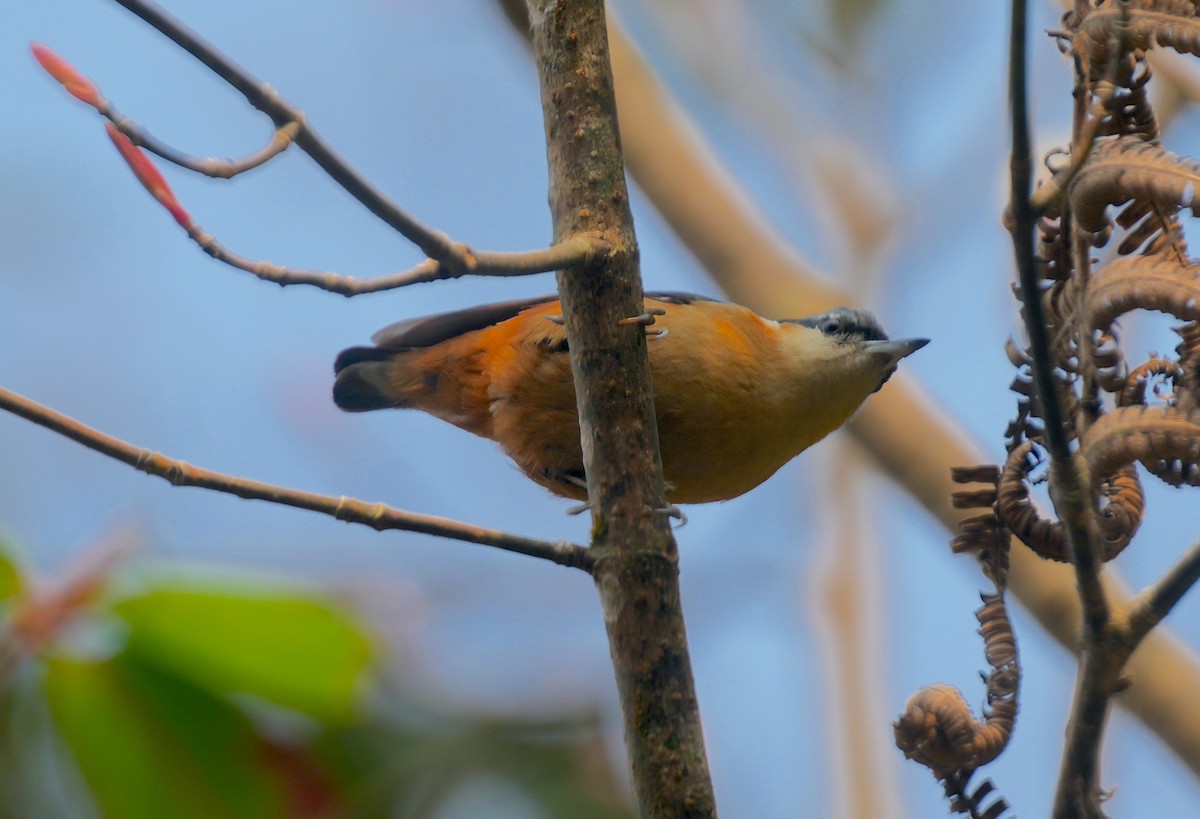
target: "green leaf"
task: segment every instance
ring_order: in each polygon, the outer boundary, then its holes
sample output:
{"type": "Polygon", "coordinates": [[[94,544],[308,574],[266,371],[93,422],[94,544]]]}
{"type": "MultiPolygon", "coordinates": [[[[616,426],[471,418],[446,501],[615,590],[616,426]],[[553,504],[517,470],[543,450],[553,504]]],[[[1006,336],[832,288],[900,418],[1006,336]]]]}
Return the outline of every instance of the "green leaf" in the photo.
{"type": "Polygon", "coordinates": [[[46,689],[53,715],[104,815],[113,819],[216,819],[286,819],[285,788],[269,764],[262,740],[257,737],[247,717],[235,707],[182,680],[156,670],[123,654],[109,661],[91,663],[55,658],[47,663],[46,689]]]}
{"type": "Polygon", "coordinates": [[[89,792],[60,733],[56,728],[44,691],[44,669],[38,663],[24,662],[12,669],[0,694],[0,819],[29,819],[33,817],[71,817],[75,819],[98,819],[99,815],[93,804],[89,792]]]}
{"type": "Polygon", "coordinates": [[[0,538],[0,602],[8,600],[19,592],[23,583],[23,572],[19,564],[14,550],[6,540],[0,538]]]}
{"type": "Polygon", "coordinates": [[[353,716],[358,684],[371,652],[367,637],[348,615],[314,598],[294,592],[261,587],[251,591],[175,589],[161,589],[119,602],[114,611],[131,626],[127,650],[150,662],[156,663],[213,692],[251,694],[326,722],[344,722],[353,716]]]}

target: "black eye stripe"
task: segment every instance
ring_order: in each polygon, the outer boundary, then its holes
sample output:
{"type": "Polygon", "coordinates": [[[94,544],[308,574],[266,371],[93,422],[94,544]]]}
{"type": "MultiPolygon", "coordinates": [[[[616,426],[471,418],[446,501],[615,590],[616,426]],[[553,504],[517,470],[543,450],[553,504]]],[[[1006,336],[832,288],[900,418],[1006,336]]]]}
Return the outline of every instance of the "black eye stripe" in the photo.
{"type": "Polygon", "coordinates": [[[865,341],[884,340],[888,338],[875,318],[870,312],[863,309],[837,308],[826,313],[798,319],[784,319],[784,323],[793,323],[821,331],[824,335],[848,341],[853,340],[865,341]]]}

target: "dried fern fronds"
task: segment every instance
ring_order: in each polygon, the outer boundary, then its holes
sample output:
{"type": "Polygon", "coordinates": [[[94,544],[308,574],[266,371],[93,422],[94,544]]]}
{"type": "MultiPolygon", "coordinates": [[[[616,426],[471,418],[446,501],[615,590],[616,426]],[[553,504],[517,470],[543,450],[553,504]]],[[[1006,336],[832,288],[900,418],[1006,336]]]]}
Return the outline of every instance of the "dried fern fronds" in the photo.
{"type": "Polygon", "coordinates": [[[1016,643],[1006,611],[1004,595],[1007,579],[1010,536],[995,512],[1000,469],[993,465],[957,468],[952,475],[957,483],[983,485],[955,492],[951,502],[958,508],[987,510],[963,521],[952,545],[954,551],[972,553],[995,588],[993,593],[981,595],[984,604],[976,613],[988,663],[993,669],[986,679],[987,697],[982,719],[977,719],[959,689],[945,684],[928,685],[911,696],[893,727],[896,743],[906,756],[930,768],[945,787],[951,810],[982,819],[998,819],[1008,807],[1002,796],[985,808],[983,804],[995,789],[988,781],[971,793],[966,788],[973,771],[995,759],[1006,747],[1017,716],[1020,675],[1016,643]]]}

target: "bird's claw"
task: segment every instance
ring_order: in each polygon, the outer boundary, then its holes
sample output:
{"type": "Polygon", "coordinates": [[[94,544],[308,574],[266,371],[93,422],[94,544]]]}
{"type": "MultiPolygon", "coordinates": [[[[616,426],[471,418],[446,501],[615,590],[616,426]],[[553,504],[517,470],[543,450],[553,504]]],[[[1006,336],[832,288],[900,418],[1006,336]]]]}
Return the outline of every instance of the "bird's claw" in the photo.
{"type": "MultiPolygon", "coordinates": [[[[622,326],[627,326],[635,324],[640,324],[647,327],[655,323],[657,316],[665,315],[667,311],[663,308],[654,307],[647,308],[640,314],[619,320],[618,324],[622,326]]],[[[668,328],[661,328],[654,330],[647,329],[645,333],[648,339],[659,339],[665,337],[668,333],[668,328]]]]}
{"type": "Polygon", "coordinates": [[[678,506],[672,504],[663,508],[655,509],[654,511],[665,515],[669,518],[673,518],[678,521],[677,528],[686,525],[688,521],[687,517],[678,506]]]}

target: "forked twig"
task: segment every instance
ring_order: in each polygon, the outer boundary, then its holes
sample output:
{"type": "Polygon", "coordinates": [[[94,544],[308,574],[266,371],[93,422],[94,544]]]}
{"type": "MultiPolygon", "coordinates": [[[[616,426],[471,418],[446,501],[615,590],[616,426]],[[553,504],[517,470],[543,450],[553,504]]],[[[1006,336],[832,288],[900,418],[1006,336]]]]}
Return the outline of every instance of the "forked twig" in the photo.
{"type": "Polygon", "coordinates": [[[223,160],[190,156],[152,137],[145,129],[116,110],[93,82],[44,46],[34,45],[34,52],[42,66],[74,96],[94,108],[109,121],[111,135],[132,167],[140,146],[188,170],[225,179],[269,161],[293,143],[311,157],[338,184],[382,220],[421,249],[428,259],[407,271],[367,280],[330,272],[294,269],[270,262],[251,260],[224,247],[209,232],[171,212],[204,251],[219,261],[281,285],[305,284],[349,296],[392,289],[416,283],[469,275],[514,276],[548,272],[586,264],[609,248],[599,235],[569,237],[548,248],[525,252],[477,251],[418,221],[360,174],[324,140],[298,108],[156,4],[142,0],[116,0],[220,76],[274,122],[277,131],[263,148],[239,159],[223,160]],[[131,150],[120,147],[123,139],[131,150]]]}

